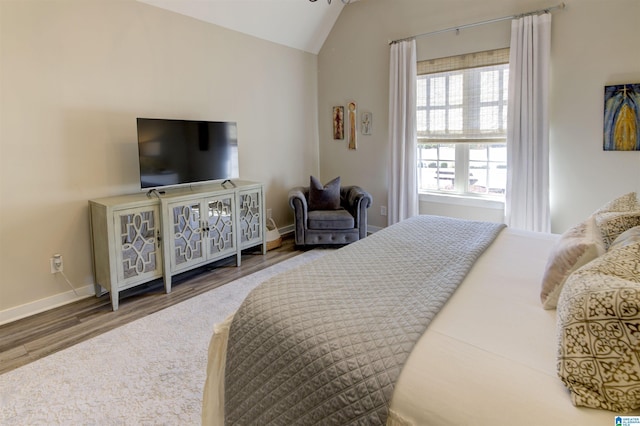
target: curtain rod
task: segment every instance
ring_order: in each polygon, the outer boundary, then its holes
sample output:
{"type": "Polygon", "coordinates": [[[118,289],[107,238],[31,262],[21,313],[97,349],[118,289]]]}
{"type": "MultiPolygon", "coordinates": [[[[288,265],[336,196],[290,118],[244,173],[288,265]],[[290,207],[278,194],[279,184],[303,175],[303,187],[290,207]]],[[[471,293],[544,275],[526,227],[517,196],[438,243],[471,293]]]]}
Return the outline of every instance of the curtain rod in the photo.
{"type": "Polygon", "coordinates": [[[425,37],[446,32],[454,31],[458,32],[460,30],[482,25],[489,24],[506,20],[520,18],[526,16],[544,13],[549,13],[552,11],[559,9],[561,10],[565,8],[565,4],[564,2],[555,6],[525,13],[497,18],[469,24],[447,28],[430,32],[420,34],[400,39],[389,41],[389,44],[397,43],[403,41],[409,40],[420,37],[425,37]]]}

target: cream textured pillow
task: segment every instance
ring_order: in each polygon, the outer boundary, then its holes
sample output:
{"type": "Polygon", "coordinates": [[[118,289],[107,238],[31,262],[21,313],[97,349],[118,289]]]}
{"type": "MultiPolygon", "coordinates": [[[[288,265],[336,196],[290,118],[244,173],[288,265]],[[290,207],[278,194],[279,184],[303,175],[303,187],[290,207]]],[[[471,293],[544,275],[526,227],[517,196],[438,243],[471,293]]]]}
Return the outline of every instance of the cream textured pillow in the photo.
{"type": "Polygon", "coordinates": [[[606,252],[599,232],[595,225],[595,220],[593,216],[583,222],[566,231],[560,238],[549,255],[542,282],[542,287],[540,296],[544,309],[555,309],[564,283],[571,273],[606,252]]]}
{"type": "Polygon", "coordinates": [[[571,393],[571,399],[574,405],[610,410],[620,413],[640,408],[640,241],[621,247],[617,247],[575,272],[567,279],[558,304],[558,375],[571,393]]]}

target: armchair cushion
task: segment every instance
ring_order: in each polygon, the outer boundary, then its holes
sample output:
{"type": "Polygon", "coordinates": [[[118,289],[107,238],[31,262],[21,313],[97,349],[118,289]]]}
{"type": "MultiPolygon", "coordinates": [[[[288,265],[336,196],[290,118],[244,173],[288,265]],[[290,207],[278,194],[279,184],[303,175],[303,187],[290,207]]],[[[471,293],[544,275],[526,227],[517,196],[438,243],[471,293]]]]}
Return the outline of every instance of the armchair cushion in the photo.
{"type": "Polygon", "coordinates": [[[343,208],[336,210],[317,210],[308,212],[308,228],[311,229],[323,230],[332,229],[336,230],[353,229],[354,227],[354,217],[344,209],[343,208]]]}
{"type": "Polygon", "coordinates": [[[329,182],[323,186],[319,180],[313,176],[310,177],[309,200],[309,210],[336,210],[340,208],[340,178],[339,176],[329,182]]]}

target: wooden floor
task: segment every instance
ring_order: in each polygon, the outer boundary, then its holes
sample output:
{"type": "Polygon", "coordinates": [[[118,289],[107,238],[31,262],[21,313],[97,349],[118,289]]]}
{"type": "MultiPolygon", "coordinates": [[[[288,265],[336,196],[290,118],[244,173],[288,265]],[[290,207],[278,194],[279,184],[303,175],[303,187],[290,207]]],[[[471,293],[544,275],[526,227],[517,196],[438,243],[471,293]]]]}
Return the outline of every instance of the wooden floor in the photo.
{"type": "Polygon", "coordinates": [[[208,266],[173,277],[171,294],[166,294],[161,280],[156,281],[122,292],[118,311],[113,312],[108,294],[98,297],[91,297],[33,316],[0,326],[0,374],[4,373],[145,316],[198,295],[247,275],[278,263],[302,253],[294,247],[293,238],[284,238],[282,247],[270,251],[264,256],[256,251],[243,252],[240,268],[235,266],[235,257],[208,265],[208,266]]]}

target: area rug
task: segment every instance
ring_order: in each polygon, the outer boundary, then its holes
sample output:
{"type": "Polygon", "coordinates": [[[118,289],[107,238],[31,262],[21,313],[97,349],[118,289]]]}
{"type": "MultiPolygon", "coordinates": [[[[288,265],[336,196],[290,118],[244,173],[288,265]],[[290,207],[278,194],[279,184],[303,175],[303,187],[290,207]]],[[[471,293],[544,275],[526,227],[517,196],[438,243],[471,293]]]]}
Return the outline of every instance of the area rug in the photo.
{"type": "Polygon", "coordinates": [[[220,322],[237,309],[251,289],[278,273],[299,266],[323,255],[329,250],[315,249],[113,330],[0,376],[0,424],[5,425],[200,425],[202,394],[206,375],[207,350],[214,324],[220,322]]]}

